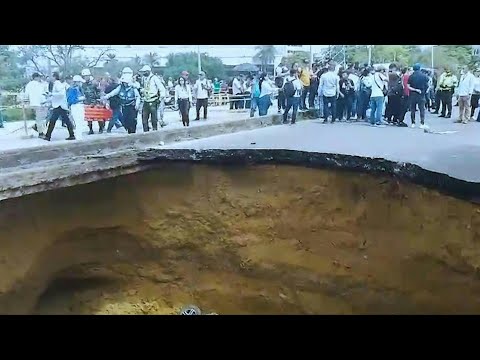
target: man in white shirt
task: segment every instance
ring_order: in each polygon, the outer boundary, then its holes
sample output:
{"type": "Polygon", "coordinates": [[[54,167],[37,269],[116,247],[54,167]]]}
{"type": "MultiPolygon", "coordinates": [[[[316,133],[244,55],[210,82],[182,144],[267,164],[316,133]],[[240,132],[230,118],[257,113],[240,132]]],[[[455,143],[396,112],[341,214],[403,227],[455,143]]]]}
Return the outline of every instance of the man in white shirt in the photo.
{"type": "Polygon", "coordinates": [[[56,122],[61,116],[62,122],[66,124],[69,133],[69,137],[65,140],[75,140],[75,134],[74,136],[73,126],[68,115],[68,107],[66,94],[66,90],[67,84],[60,81],[60,77],[58,73],[53,73],[52,78],[53,76],[54,81],[51,95],[52,111],[51,119],[50,117],[49,122],[47,133],[43,139],[49,141],[51,140],[51,135],[55,127],[56,122]]]}
{"type": "Polygon", "coordinates": [[[195,83],[194,87],[194,91],[196,95],[196,120],[200,120],[200,110],[203,106],[204,114],[204,120],[208,119],[207,118],[207,114],[208,102],[209,95],[212,89],[211,83],[207,80],[205,76],[205,72],[201,71],[199,74],[199,79],[195,83]]]}
{"type": "Polygon", "coordinates": [[[303,85],[298,78],[298,72],[294,69],[290,70],[290,75],[285,78],[284,84],[282,90],[284,92],[286,99],[286,107],[283,116],[283,123],[286,124],[290,108],[293,108],[292,112],[292,116],[291,125],[295,124],[296,120],[297,111],[300,104],[300,99],[302,92],[303,85]]]}
{"type": "Polygon", "coordinates": [[[34,73],[32,76],[32,80],[27,84],[25,90],[24,99],[35,112],[36,123],[33,129],[39,132],[38,138],[43,138],[45,134],[45,123],[48,111],[47,107],[45,106],[46,98],[46,90],[45,86],[42,82],[40,74],[34,73]]]}
{"type": "Polygon", "coordinates": [[[471,111],[470,107],[471,105],[471,98],[473,93],[475,82],[475,77],[470,71],[469,66],[464,66],[463,70],[463,74],[461,75],[458,87],[458,92],[459,118],[457,122],[467,123],[470,119],[471,111]]]}
{"type": "Polygon", "coordinates": [[[382,66],[378,66],[375,73],[370,75],[371,88],[372,90],[370,100],[370,106],[371,110],[370,121],[371,125],[381,125],[381,122],[385,99],[384,89],[386,90],[388,87],[388,79],[385,74],[386,69],[382,66]]]}
{"type": "Polygon", "coordinates": [[[285,96],[283,92],[283,87],[285,79],[289,74],[289,73],[288,69],[285,64],[285,60],[284,60],[276,67],[275,72],[275,84],[278,89],[278,113],[281,113],[282,108],[284,111],[286,107],[286,100],[285,96]]]}
{"type": "Polygon", "coordinates": [[[335,63],[330,63],[328,67],[328,71],[323,74],[320,78],[319,91],[323,95],[324,109],[324,119],[323,123],[328,123],[328,118],[331,114],[331,123],[334,123],[335,121],[337,111],[336,108],[336,104],[340,89],[339,84],[339,78],[335,70],[335,63]]]}
{"type": "MultiPolygon", "coordinates": [[[[146,65],[139,70],[143,77],[143,88],[141,92],[143,96],[142,118],[143,130],[145,132],[149,132],[149,119],[151,118],[152,127],[155,132],[158,128],[158,124],[157,115],[160,102],[165,100],[167,92],[166,88],[158,76],[154,75],[150,66],[146,65]]],[[[160,115],[162,116],[160,124],[162,128],[165,124],[163,121],[163,113],[160,115]]]]}
{"type": "Polygon", "coordinates": [[[233,100],[232,98],[233,106],[237,109],[242,109],[243,107],[242,106],[243,102],[240,98],[243,93],[243,86],[240,77],[240,75],[236,75],[234,79],[232,84],[232,88],[233,100]]]}
{"type": "Polygon", "coordinates": [[[352,67],[352,69],[349,75],[348,74],[348,79],[352,80],[354,85],[354,89],[355,93],[353,99],[351,117],[354,119],[358,118],[357,105],[359,101],[359,95],[360,79],[355,70],[352,67]]]}

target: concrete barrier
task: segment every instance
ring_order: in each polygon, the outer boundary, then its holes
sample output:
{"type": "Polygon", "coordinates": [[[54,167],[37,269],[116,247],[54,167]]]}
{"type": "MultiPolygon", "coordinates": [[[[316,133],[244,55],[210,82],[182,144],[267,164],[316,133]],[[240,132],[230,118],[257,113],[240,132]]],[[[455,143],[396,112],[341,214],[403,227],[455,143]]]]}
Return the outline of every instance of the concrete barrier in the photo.
{"type": "Polygon", "coordinates": [[[269,116],[249,118],[227,121],[220,123],[204,124],[204,125],[178,129],[166,130],[163,129],[155,132],[141,133],[112,137],[107,139],[103,138],[85,141],[77,141],[52,145],[6,151],[0,157],[0,169],[3,169],[24,166],[34,163],[62,158],[80,156],[84,155],[105,153],[117,151],[122,149],[135,148],[141,149],[147,147],[157,145],[161,142],[168,143],[195,139],[253,129],[281,124],[281,115],[269,115],[269,116]]]}

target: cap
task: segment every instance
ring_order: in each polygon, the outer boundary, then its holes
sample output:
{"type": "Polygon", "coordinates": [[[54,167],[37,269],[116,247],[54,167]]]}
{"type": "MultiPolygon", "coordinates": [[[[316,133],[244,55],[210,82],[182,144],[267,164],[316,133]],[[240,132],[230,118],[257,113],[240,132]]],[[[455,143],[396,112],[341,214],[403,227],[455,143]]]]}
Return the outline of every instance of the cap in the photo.
{"type": "Polygon", "coordinates": [[[89,69],[83,69],[81,72],[81,76],[91,76],[91,73],[89,69]]]}
{"type": "Polygon", "coordinates": [[[144,65],[139,71],[141,72],[152,71],[151,67],[147,65],[144,65]]]}
{"type": "Polygon", "coordinates": [[[413,66],[413,70],[415,71],[420,70],[421,66],[421,64],[419,63],[415,63],[413,66]]]}

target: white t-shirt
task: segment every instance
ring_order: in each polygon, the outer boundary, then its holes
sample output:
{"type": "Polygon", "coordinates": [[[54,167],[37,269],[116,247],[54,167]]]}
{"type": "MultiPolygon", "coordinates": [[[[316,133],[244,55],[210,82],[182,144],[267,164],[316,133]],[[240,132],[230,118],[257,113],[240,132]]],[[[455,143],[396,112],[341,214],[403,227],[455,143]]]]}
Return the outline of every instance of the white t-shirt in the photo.
{"type": "Polygon", "coordinates": [[[386,77],[382,74],[378,72],[374,74],[369,76],[372,76],[371,80],[372,84],[372,88],[371,97],[384,97],[383,91],[383,87],[387,87],[388,85],[388,81],[386,77]]]}
{"type": "Polygon", "coordinates": [[[333,71],[327,71],[327,72],[323,74],[320,78],[319,92],[320,92],[326,97],[331,97],[336,96],[339,91],[339,76],[333,71]]]}
{"type": "Polygon", "coordinates": [[[295,91],[294,97],[300,97],[302,92],[303,86],[300,80],[295,78],[294,76],[287,76],[285,79],[285,83],[290,82],[294,85],[295,91]]]}
{"type": "Polygon", "coordinates": [[[479,94],[480,92],[480,77],[475,77],[474,84],[474,94],[479,94]]]}
{"type": "Polygon", "coordinates": [[[354,86],[354,90],[357,92],[359,90],[360,80],[359,76],[353,73],[352,73],[350,74],[349,74],[348,78],[353,81],[354,86]]]}
{"type": "Polygon", "coordinates": [[[25,91],[25,99],[29,101],[30,106],[41,106],[45,100],[46,100],[44,95],[46,91],[45,86],[43,83],[35,80],[31,80],[26,86],[25,91]]]}
{"type": "Polygon", "coordinates": [[[194,88],[196,92],[196,98],[199,99],[207,99],[208,97],[208,89],[211,88],[207,79],[203,79],[203,80],[198,79],[195,84],[194,87],[194,88]]]}
{"type": "Polygon", "coordinates": [[[242,93],[243,91],[241,82],[236,77],[233,81],[232,88],[233,95],[236,95],[242,93]]]}
{"type": "Polygon", "coordinates": [[[273,92],[273,88],[269,80],[265,79],[262,83],[260,95],[260,98],[267,95],[271,95],[273,92]]]}
{"type": "Polygon", "coordinates": [[[66,96],[67,84],[62,82],[58,80],[56,80],[53,85],[51,101],[53,109],[60,107],[64,109],[64,110],[68,110],[67,100],[66,96]]]}

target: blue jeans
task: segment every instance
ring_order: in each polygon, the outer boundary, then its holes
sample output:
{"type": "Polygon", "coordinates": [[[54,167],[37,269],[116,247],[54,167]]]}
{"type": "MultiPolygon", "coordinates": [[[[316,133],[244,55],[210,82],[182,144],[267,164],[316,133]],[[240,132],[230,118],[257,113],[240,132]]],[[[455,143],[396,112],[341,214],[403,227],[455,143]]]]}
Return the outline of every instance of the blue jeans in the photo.
{"type": "Polygon", "coordinates": [[[269,108],[271,104],[271,100],[270,95],[264,95],[264,96],[259,98],[258,100],[259,116],[263,116],[267,115],[268,111],[269,108]]]}
{"type": "Polygon", "coordinates": [[[253,97],[251,99],[250,116],[250,117],[254,117],[255,111],[257,110],[258,106],[258,102],[259,98],[253,97]]]}
{"type": "Polygon", "coordinates": [[[3,116],[2,112],[0,110],[0,128],[3,128],[4,127],[4,123],[3,116]]]}
{"type": "Polygon", "coordinates": [[[112,117],[109,122],[107,130],[109,133],[112,129],[114,125],[117,129],[123,126],[121,119],[121,110],[120,108],[118,109],[112,109],[112,117]]]}
{"type": "Polygon", "coordinates": [[[371,97],[370,100],[370,109],[371,107],[370,122],[372,124],[381,124],[381,121],[384,103],[384,96],[380,96],[378,97],[371,97]]]}
{"type": "Polygon", "coordinates": [[[283,116],[283,122],[287,124],[288,113],[291,108],[293,108],[292,113],[292,118],[291,123],[294,124],[296,120],[297,111],[300,104],[300,97],[291,97],[286,99],[286,107],[283,116]]]}

